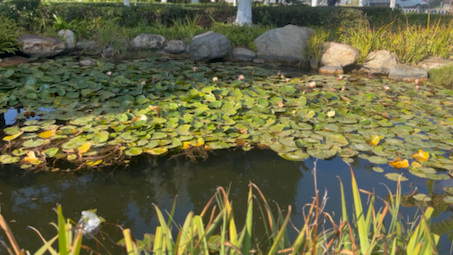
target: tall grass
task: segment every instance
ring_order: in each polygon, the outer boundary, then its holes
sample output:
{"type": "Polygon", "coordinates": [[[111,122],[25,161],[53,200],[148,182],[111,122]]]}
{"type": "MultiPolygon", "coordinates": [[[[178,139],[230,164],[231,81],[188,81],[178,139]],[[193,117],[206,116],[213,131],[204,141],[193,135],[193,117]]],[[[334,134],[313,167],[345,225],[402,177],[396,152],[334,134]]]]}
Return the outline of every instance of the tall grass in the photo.
{"type": "MultiPolygon", "coordinates": [[[[258,187],[250,182],[247,198],[247,209],[245,222],[238,224],[235,218],[232,202],[228,199],[228,192],[220,186],[199,215],[190,212],[181,226],[174,221],[175,204],[166,219],[163,212],[154,204],[159,224],[152,235],[148,233],[143,241],[134,240],[130,229],[123,229],[124,239],[120,241],[129,255],[142,254],[269,254],[380,254],[400,254],[423,255],[437,254],[437,244],[440,237],[431,232],[430,221],[434,208],[428,207],[412,224],[406,224],[398,218],[399,209],[401,202],[401,187],[399,181],[394,196],[389,190],[389,199],[383,200],[385,207],[375,209],[376,194],[359,189],[354,174],[351,168],[351,187],[353,195],[353,215],[350,220],[343,185],[340,180],[342,215],[341,221],[337,224],[325,210],[326,196],[320,198],[316,185],[316,165],[314,166],[316,195],[312,202],[303,207],[304,222],[294,240],[289,237],[288,230],[292,225],[290,218],[293,209],[289,205],[285,213],[279,206],[273,207],[258,187]],[[253,226],[261,221],[264,226],[264,242],[259,242],[253,226]],[[360,192],[369,195],[369,203],[366,211],[360,192]],[[257,207],[261,220],[253,217],[257,207]],[[177,235],[173,236],[172,228],[178,228],[177,235]],[[391,225],[385,226],[384,221],[387,217],[391,225]],[[331,228],[325,229],[326,223],[330,223],[331,228]]],[[[47,251],[53,254],[80,254],[82,233],[79,227],[73,226],[65,219],[60,206],[57,208],[58,216],[57,235],[48,241],[41,237],[44,244],[35,254],[42,254],[47,251]],[[58,252],[51,245],[58,241],[58,252]],[[74,236],[72,230],[76,231],[74,236]]],[[[0,226],[5,230],[13,248],[8,248],[9,253],[13,255],[24,254],[24,250],[20,249],[4,219],[0,215],[0,226]]]]}
{"type": "Polygon", "coordinates": [[[399,63],[408,64],[413,64],[418,63],[424,59],[431,56],[447,58],[453,53],[453,36],[453,32],[452,21],[447,25],[438,18],[435,22],[431,22],[428,15],[428,19],[425,25],[412,25],[406,20],[399,18],[394,20],[388,24],[379,28],[371,28],[365,20],[360,19],[359,24],[355,29],[342,28],[338,40],[340,42],[357,47],[361,51],[361,56],[357,63],[363,63],[369,53],[376,50],[388,50],[398,55],[399,63]]]}

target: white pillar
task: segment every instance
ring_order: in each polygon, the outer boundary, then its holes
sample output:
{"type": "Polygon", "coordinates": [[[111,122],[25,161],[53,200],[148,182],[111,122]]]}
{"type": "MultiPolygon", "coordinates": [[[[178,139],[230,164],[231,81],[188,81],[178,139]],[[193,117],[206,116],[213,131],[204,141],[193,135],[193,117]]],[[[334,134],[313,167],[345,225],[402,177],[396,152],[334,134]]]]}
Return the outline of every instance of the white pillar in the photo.
{"type": "Polygon", "coordinates": [[[311,2],[311,6],[314,7],[318,6],[317,5],[317,0],[312,0],[311,2]]]}
{"type": "Polygon", "coordinates": [[[238,5],[236,21],[236,25],[237,24],[241,26],[245,24],[248,25],[252,25],[252,0],[239,0],[238,5]]]}

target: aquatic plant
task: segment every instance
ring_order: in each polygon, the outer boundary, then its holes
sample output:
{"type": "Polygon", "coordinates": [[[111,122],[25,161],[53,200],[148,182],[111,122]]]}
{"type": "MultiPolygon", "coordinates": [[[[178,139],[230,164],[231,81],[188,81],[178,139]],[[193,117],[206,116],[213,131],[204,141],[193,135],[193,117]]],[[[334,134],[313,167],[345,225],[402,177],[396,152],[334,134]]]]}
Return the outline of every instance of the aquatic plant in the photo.
{"type": "MultiPolygon", "coordinates": [[[[354,254],[424,254],[437,254],[438,235],[432,233],[430,219],[434,208],[428,207],[413,225],[404,224],[398,217],[401,201],[401,188],[398,180],[395,196],[389,190],[389,199],[383,200],[385,207],[376,210],[374,202],[377,196],[370,192],[359,190],[354,174],[351,168],[351,187],[353,194],[354,213],[350,221],[342,184],[340,180],[342,217],[338,224],[334,222],[332,216],[324,211],[327,194],[321,198],[316,187],[316,164],[315,167],[315,195],[313,202],[303,207],[304,223],[299,227],[292,226],[298,231],[297,237],[290,239],[288,232],[293,207],[289,206],[284,211],[278,204],[274,209],[259,188],[250,182],[247,200],[247,209],[245,222],[239,226],[235,220],[233,206],[225,189],[219,187],[198,216],[190,211],[182,225],[178,225],[173,218],[175,210],[175,202],[167,220],[159,208],[154,204],[158,220],[158,226],[153,234],[145,234],[143,240],[138,240],[133,237],[130,229],[122,229],[124,238],[117,243],[124,246],[128,254],[208,254],[212,253],[223,254],[335,254],[339,253],[354,254]],[[360,192],[370,196],[368,210],[364,210],[360,192]],[[266,233],[256,233],[252,227],[261,221],[266,233]],[[257,207],[262,219],[258,221],[254,216],[257,207]],[[390,218],[390,225],[384,227],[384,218],[390,218]],[[177,235],[173,235],[172,229],[177,229],[177,235]],[[332,228],[326,229],[327,224],[331,224],[332,228]]],[[[63,216],[61,206],[58,206],[58,235],[48,241],[41,237],[45,245],[36,254],[42,254],[47,251],[53,254],[78,254],[81,248],[82,234],[81,228],[72,225],[63,216]],[[51,244],[58,240],[59,252],[55,251],[51,244]],[[75,238],[71,230],[76,230],[75,238]]],[[[22,254],[20,249],[4,219],[0,216],[0,225],[5,231],[15,251],[9,254],[22,254]]]]}
{"type": "MultiPolygon", "coordinates": [[[[401,160],[401,164],[390,164],[398,168],[408,168],[410,173],[420,177],[436,180],[451,178],[440,170],[453,170],[452,160],[453,137],[451,130],[453,119],[451,105],[453,91],[425,83],[420,85],[383,79],[360,79],[349,76],[304,76],[296,78],[285,78],[281,73],[256,66],[241,66],[228,63],[199,64],[195,68],[190,60],[171,60],[160,57],[114,63],[97,61],[95,66],[82,67],[71,58],[60,58],[40,64],[23,64],[17,67],[0,68],[0,82],[2,91],[0,102],[3,113],[11,106],[23,107],[22,112],[17,115],[18,123],[4,129],[5,135],[0,162],[4,164],[20,163],[23,169],[58,170],[60,161],[75,163],[76,169],[126,163],[134,156],[149,154],[154,156],[178,154],[205,157],[210,150],[237,148],[247,151],[253,148],[269,148],[288,160],[304,160],[310,156],[323,159],[339,156],[348,161],[356,155],[378,165],[401,160]],[[427,161],[419,161],[412,156],[421,149],[430,155],[427,161]]],[[[387,177],[396,180],[394,173],[387,173],[387,177]]]]}

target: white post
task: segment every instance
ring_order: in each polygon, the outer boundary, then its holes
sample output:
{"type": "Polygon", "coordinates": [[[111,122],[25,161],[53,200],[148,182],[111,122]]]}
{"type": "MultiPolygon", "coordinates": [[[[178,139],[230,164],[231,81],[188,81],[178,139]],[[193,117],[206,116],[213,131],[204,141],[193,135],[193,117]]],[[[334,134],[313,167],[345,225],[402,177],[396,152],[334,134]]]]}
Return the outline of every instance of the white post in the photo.
{"type": "Polygon", "coordinates": [[[362,7],[363,7],[363,0],[359,0],[359,5],[357,6],[362,7]]]}
{"type": "Polygon", "coordinates": [[[394,0],[390,0],[390,8],[392,8],[392,10],[395,9],[396,1],[394,0]]]}
{"type": "Polygon", "coordinates": [[[124,0],[124,5],[130,7],[130,0],[124,0]]]}
{"type": "Polygon", "coordinates": [[[312,0],[311,2],[311,6],[314,7],[318,6],[317,5],[317,0],[312,0]]]}
{"type": "Polygon", "coordinates": [[[236,20],[236,24],[240,25],[238,26],[247,25],[252,25],[252,0],[239,0],[238,3],[237,15],[236,20]]]}

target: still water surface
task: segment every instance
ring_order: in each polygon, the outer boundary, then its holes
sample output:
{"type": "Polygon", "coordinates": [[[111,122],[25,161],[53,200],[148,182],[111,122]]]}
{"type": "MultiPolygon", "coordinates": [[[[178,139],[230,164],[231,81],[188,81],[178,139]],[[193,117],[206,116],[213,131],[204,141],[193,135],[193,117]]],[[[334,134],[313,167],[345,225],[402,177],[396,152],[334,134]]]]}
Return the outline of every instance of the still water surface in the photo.
{"type": "MultiPolygon", "coordinates": [[[[0,171],[0,189],[1,213],[7,219],[21,246],[34,252],[42,243],[37,235],[26,226],[35,226],[48,240],[57,233],[48,222],[56,222],[56,213],[52,210],[57,203],[62,205],[65,217],[78,221],[82,210],[96,208],[99,215],[104,217],[110,223],[114,223],[132,229],[134,236],[141,239],[144,233],[153,233],[157,220],[152,204],[156,204],[162,210],[170,210],[176,196],[176,222],[182,224],[188,212],[200,213],[204,206],[219,186],[231,188],[230,197],[234,203],[236,222],[238,226],[243,227],[249,181],[257,184],[267,198],[278,203],[285,210],[290,204],[293,209],[292,220],[295,226],[302,226],[302,207],[311,201],[315,193],[313,170],[315,160],[311,158],[301,162],[293,162],[282,159],[272,151],[256,149],[249,152],[239,150],[221,151],[214,152],[206,161],[192,162],[183,158],[174,159],[162,158],[155,162],[148,157],[140,157],[133,161],[130,166],[102,171],[85,170],[77,174],[49,173],[27,173],[15,167],[8,166],[0,171]]],[[[339,176],[344,183],[350,212],[352,208],[352,194],[350,190],[350,171],[348,165],[337,157],[330,160],[317,160],[317,181],[321,196],[327,191],[328,200],[326,212],[333,213],[337,222],[341,214],[339,176]]],[[[397,171],[383,164],[384,173],[377,173],[370,170],[374,165],[368,161],[357,158],[352,164],[359,188],[375,192],[382,198],[388,194],[385,184],[394,192],[397,183],[387,179],[383,174],[397,171]]],[[[403,194],[410,194],[416,186],[421,193],[429,193],[425,181],[410,174],[406,174],[410,181],[403,182],[402,188],[403,194]]],[[[117,241],[122,237],[116,226],[108,225],[103,227],[104,237],[117,241]]],[[[441,254],[449,254],[451,242],[444,235],[441,239],[441,254]]],[[[434,189],[441,194],[442,186],[453,186],[453,181],[434,181],[434,189]]],[[[402,217],[413,216],[417,207],[402,208],[402,217]]],[[[435,221],[451,218],[451,212],[447,211],[436,217],[435,221]]]]}

